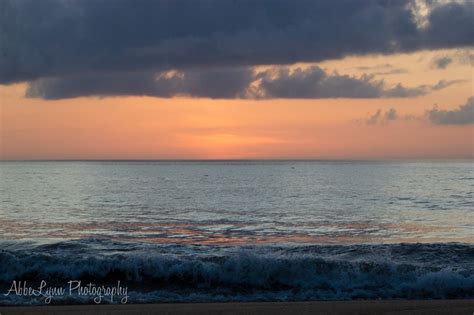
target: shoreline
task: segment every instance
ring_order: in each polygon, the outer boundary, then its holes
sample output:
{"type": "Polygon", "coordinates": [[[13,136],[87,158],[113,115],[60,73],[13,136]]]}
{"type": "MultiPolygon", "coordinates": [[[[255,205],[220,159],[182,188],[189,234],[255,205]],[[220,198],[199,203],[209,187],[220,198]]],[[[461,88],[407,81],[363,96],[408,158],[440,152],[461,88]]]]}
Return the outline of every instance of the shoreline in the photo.
{"type": "Polygon", "coordinates": [[[59,314],[120,314],[207,314],[269,314],[273,315],[282,314],[375,314],[446,314],[454,315],[459,314],[474,314],[474,299],[467,300],[367,300],[345,301],[319,301],[297,302],[239,302],[217,303],[179,303],[145,304],[105,305],[55,305],[33,306],[0,306],[0,315],[59,314]]]}

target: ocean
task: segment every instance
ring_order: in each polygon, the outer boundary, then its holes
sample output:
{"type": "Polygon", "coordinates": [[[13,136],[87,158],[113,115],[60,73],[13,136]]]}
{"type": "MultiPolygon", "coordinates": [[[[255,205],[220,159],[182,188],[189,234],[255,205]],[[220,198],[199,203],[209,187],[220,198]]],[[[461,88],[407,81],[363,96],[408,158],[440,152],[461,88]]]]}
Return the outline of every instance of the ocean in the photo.
{"type": "MultiPolygon", "coordinates": [[[[79,281],[99,287],[127,286],[127,303],[235,301],[292,301],[317,300],[474,298],[474,165],[472,161],[42,161],[0,162],[0,305],[43,304],[46,298],[43,294],[13,294],[12,284],[37,287],[43,282],[50,286],[66,288],[69,281],[79,281]]],[[[52,298],[52,303],[94,303],[90,295],[65,294],[52,298]]],[[[109,300],[104,297],[103,303],[120,303],[120,299],[109,300]]]]}

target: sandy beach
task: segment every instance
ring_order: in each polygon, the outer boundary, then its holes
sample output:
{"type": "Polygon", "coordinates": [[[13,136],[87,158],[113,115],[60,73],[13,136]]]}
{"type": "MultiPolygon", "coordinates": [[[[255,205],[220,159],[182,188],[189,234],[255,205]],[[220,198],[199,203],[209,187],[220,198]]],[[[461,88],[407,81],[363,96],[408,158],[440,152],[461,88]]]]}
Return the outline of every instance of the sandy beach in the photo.
{"type": "Polygon", "coordinates": [[[474,300],[432,300],[428,301],[386,300],[379,301],[331,301],[301,302],[263,302],[241,303],[205,303],[149,304],[121,305],[95,305],[73,306],[45,306],[23,307],[0,307],[0,315],[6,315],[53,314],[160,314],[277,314],[403,314],[448,314],[452,315],[461,314],[471,315],[474,311],[474,300]]]}

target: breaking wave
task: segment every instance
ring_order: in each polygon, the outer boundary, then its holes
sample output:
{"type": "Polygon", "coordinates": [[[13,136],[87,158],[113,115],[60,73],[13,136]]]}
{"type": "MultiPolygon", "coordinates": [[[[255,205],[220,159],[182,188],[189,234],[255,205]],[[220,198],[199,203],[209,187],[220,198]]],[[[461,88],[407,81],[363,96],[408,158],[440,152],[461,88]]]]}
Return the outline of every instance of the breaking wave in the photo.
{"type": "MultiPolygon", "coordinates": [[[[63,285],[70,280],[79,280],[103,285],[112,284],[118,281],[129,288],[129,301],[138,303],[167,302],[316,300],[367,299],[415,299],[474,298],[474,245],[453,243],[449,244],[416,244],[312,246],[218,246],[196,245],[166,245],[127,243],[91,239],[39,245],[34,243],[16,242],[0,243],[0,288],[4,293],[10,288],[12,281],[26,281],[29,286],[36,286],[44,279],[49,285],[63,285]]],[[[24,297],[0,294],[0,305],[41,303],[41,298],[24,297]]],[[[91,303],[91,301],[77,298],[74,303],[91,303]]]]}

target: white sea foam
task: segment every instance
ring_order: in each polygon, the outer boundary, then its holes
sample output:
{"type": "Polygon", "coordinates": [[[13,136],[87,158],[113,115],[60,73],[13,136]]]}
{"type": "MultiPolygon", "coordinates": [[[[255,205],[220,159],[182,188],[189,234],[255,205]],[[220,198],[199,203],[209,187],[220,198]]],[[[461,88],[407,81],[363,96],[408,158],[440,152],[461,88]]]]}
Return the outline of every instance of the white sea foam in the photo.
{"type": "MultiPolygon", "coordinates": [[[[109,248],[113,255],[102,249],[108,246],[106,241],[100,243],[102,247],[98,249],[96,241],[82,241],[42,246],[29,245],[29,249],[16,250],[10,249],[0,252],[0,283],[4,289],[14,279],[28,280],[31,284],[42,280],[59,283],[72,279],[82,279],[96,283],[106,284],[120,281],[130,288],[130,302],[185,301],[283,300],[310,300],[399,298],[418,299],[457,298],[474,298],[474,268],[472,261],[474,254],[474,246],[464,244],[410,244],[334,246],[279,246],[235,247],[207,246],[203,248],[192,246],[170,246],[148,245],[139,246],[134,250],[125,250],[129,244],[110,242],[109,248]],[[445,251],[450,255],[438,255],[445,251]]],[[[1,304],[26,304],[25,299],[2,296],[1,304]]],[[[85,302],[79,298],[75,302],[85,302]]]]}

